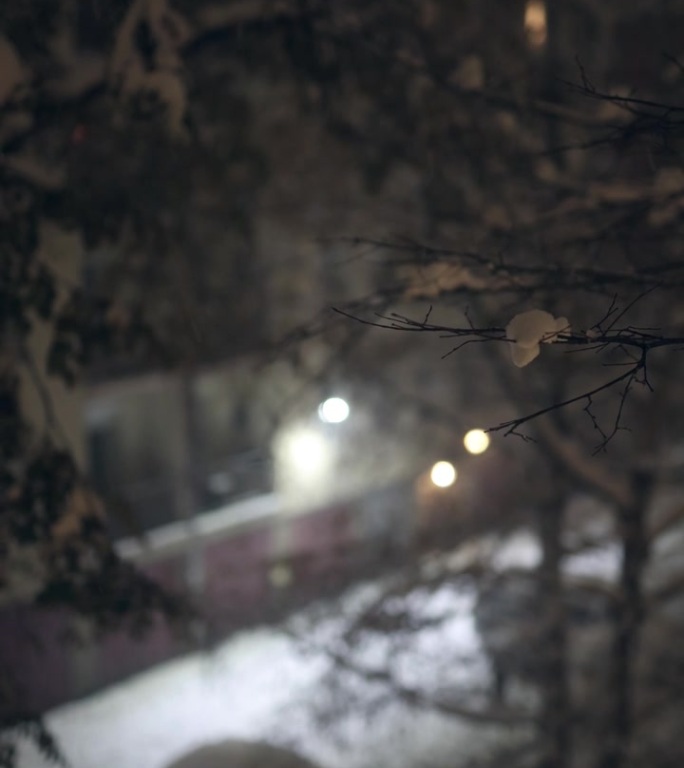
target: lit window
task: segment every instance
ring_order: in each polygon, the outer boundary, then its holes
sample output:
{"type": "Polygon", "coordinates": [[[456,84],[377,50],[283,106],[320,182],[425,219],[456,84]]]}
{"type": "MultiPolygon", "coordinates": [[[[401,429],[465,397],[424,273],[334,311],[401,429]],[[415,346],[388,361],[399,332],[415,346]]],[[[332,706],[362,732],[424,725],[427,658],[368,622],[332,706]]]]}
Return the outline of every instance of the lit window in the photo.
{"type": "Polygon", "coordinates": [[[524,23],[524,27],[527,38],[531,46],[538,48],[543,46],[547,40],[547,18],[546,5],[543,0],[527,0],[525,8],[524,23]]]}

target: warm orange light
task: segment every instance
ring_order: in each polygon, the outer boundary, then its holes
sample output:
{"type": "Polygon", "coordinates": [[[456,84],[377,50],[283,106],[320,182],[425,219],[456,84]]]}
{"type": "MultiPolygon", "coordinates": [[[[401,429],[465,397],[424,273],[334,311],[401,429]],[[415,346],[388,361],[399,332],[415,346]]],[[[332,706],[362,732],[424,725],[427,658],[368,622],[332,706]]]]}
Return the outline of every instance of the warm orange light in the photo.
{"type": "Polygon", "coordinates": [[[541,47],[547,42],[547,20],[546,5],[544,0],[528,0],[525,7],[524,24],[525,33],[530,44],[534,47],[541,47]]]}
{"type": "Polygon", "coordinates": [[[488,448],[490,443],[490,439],[486,432],[481,429],[472,429],[466,433],[463,440],[466,450],[470,453],[476,455],[484,453],[488,448]]]}

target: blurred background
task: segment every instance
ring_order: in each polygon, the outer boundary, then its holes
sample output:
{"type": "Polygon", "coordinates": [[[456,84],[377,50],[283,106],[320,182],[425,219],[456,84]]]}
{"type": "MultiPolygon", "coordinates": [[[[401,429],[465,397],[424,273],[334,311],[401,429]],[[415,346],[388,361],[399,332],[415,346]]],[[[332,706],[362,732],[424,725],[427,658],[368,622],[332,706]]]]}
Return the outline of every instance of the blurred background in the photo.
{"type": "Polygon", "coordinates": [[[510,768],[663,768],[682,765],[684,440],[679,380],[684,332],[681,243],[684,179],[681,163],[684,3],[631,0],[363,0],[29,0],[0,5],[0,495],[0,767],[39,768],[64,758],[73,768],[161,768],[198,746],[236,738],[286,747],[325,767],[510,768]]]}

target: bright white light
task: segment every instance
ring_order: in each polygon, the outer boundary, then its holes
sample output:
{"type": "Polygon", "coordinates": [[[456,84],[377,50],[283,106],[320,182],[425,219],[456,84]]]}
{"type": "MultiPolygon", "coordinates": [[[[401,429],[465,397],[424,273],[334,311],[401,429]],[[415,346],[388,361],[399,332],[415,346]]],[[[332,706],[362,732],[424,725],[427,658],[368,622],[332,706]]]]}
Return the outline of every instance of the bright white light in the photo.
{"type": "Polygon", "coordinates": [[[486,451],[490,443],[490,439],[486,432],[480,429],[472,429],[466,433],[463,440],[465,448],[469,453],[477,455],[486,451]]]}
{"type": "Polygon", "coordinates": [[[449,461],[440,461],[435,463],[431,470],[430,477],[433,484],[441,488],[445,488],[451,486],[455,481],[457,477],[457,472],[454,466],[449,461]]]}
{"type": "Polygon", "coordinates": [[[323,430],[305,422],[295,422],[284,426],[275,436],[273,445],[274,461],[274,484],[276,492],[281,498],[288,509],[301,509],[306,506],[319,504],[326,494],[330,492],[335,464],[335,441],[328,439],[323,430]]]}
{"type": "Polygon", "coordinates": [[[290,434],[286,442],[286,449],[288,458],[292,465],[303,474],[319,474],[327,463],[328,453],[326,442],[322,436],[310,430],[302,429],[290,434]]]}
{"type": "Polygon", "coordinates": [[[333,397],[327,399],[319,405],[318,412],[319,418],[326,423],[340,423],[344,421],[348,418],[350,410],[348,403],[344,399],[337,397],[333,397]]]}

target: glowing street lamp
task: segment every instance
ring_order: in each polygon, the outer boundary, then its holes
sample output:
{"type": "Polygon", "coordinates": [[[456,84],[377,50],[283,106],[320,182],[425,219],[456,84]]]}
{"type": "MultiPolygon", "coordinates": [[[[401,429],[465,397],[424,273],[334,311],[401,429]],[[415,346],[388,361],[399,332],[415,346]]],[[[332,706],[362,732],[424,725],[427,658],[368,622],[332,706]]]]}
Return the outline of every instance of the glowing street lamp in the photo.
{"type": "Polygon", "coordinates": [[[292,431],[286,435],[285,446],[288,463],[292,469],[304,476],[316,476],[321,474],[329,461],[329,450],[325,438],[314,431],[306,428],[301,428],[292,431]]]}
{"type": "Polygon", "coordinates": [[[350,412],[350,408],[348,404],[344,399],[337,397],[333,397],[327,399],[318,406],[318,415],[321,421],[325,423],[337,424],[345,421],[348,417],[350,412]]]}
{"type": "Polygon", "coordinates": [[[472,454],[477,455],[485,452],[489,446],[490,440],[488,434],[481,429],[472,429],[465,434],[463,441],[464,445],[467,451],[472,454]]]}
{"type": "Polygon", "coordinates": [[[435,486],[442,488],[450,487],[455,481],[457,477],[457,471],[453,464],[447,461],[439,461],[433,465],[430,474],[430,479],[435,486]]]}
{"type": "Polygon", "coordinates": [[[318,430],[306,422],[295,422],[287,425],[274,436],[273,448],[274,458],[274,483],[276,492],[280,495],[288,509],[301,509],[302,505],[319,501],[330,487],[334,467],[335,455],[333,442],[318,430]]]}

